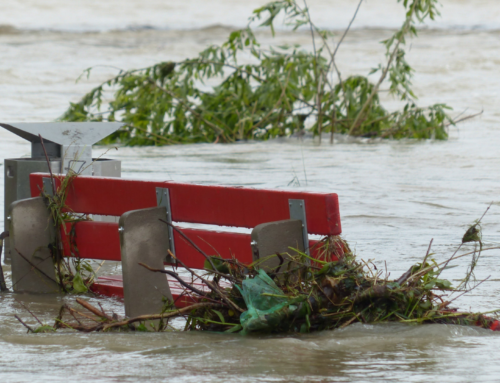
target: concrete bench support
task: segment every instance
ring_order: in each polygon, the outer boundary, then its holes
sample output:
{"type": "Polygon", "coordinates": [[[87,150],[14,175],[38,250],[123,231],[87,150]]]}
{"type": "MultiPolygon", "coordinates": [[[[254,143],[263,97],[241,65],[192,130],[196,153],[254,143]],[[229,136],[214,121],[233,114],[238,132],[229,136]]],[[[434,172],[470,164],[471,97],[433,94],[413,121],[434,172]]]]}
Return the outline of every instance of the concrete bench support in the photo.
{"type": "Polygon", "coordinates": [[[13,290],[17,292],[40,293],[50,293],[59,292],[59,287],[56,282],[55,269],[49,245],[55,243],[55,234],[53,221],[42,197],[19,200],[11,204],[8,213],[10,218],[9,227],[11,243],[12,265],[12,274],[13,290]]]}
{"type": "Polygon", "coordinates": [[[150,271],[139,265],[139,261],[154,269],[163,269],[169,243],[168,238],[168,226],[158,220],[161,219],[166,220],[166,207],[157,207],[130,211],[122,215],[119,221],[120,243],[122,262],[123,283],[125,306],[125,314],[129,317],[160,313],[164,305],[163,298],[173,301],[167,279],[165,274],[150,271]]]}
{"type": "MultiPolygon", "coordinates": [[[[271,222],[258,225],[251,232],[253,256],[253,261],[266,258],[277,253],[283,254],[284,261],[279,271],[287,271],[290,257],[284,253],[293,254],[293,251],[289,249],[291,247],[303,252],[304,250],[303,229],[301,220],[292,219],[294,220],[287,220],[271,222]]],[[[275,273],[280,261],[279,257],[271,257],[270,259],[262,261],[258,266],[268,272],[275,273]]]]}

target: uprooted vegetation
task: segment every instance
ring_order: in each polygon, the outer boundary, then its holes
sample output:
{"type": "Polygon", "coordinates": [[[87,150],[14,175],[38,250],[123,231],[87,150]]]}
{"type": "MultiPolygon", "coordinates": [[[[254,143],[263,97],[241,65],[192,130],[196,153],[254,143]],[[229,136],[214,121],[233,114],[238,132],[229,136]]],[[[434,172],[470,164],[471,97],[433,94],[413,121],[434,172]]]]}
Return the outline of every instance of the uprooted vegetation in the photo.
{"type": "Polygon", "coordinates": [[[414,70],[406,60],[404,47],[408,39],[416,37],[418,25],[439,15],[437,0],[397,0],[406,9],[402,27],[382,42],[385,48],[386,62],[375,66],[369,75],[379,76],[373,84],[367,76],[355,75],[344,78],[336,61],[336,55],[358,12],[361,0],[348,28],[339,36],[318,27],[311,18],[307,4],[293,0],[277,0],[255,10],[246,28],[232,32],[223,44],[209,46],[196,57],[178,62],[161,62],[150,67],[133,70],[120,70],[117,76],[94,88],[77,103],[72,103],[60,120],[67,121],[123,121],[125,126],[104,140],[103,144],[118,142],[129,145],[159,145],[198,142],[230,142],[249,139],[266,139],[310,131],[321,139],[322,133],[329,133],[332,144],[335,132],[360,137],[435,139],[446,139],[448,135],[447,127],[455,123],[446,112],[451,108],[442,103],[423,107],[417,105],[411,82],[414,70]],[[255,33],[258,28],[270,29],[274,36],[275,25],[280,18],[284,18],[284,27],[294,31],[302,28],[311,32],[312,51],[296,46],[261,46],[255,33]],[[381,103],[380,91],[385,90],[405,105],[400,109],[390,113],[381,103]]]}
{"type": "MultiPolygon", "coordinates": [[[[75,301],[91,314],[82,312],[68,305],[63,306],[53,326],[47,325],[34,329],[23,323],[32,332],[51,332],[60,329],[68,329],[86,332],[99,331],[166,331],[175,330],[171,323],[174,318],[185,318],[184,331],[210,331],[247,334],[254,333],[303,333],[342,328],[356,322],[367,323],[397,322],[418,324],[433,323],[472,325],[495,330],[500,324],[494,317],[486,316],[499,310],[484,313],[471,313],[461,312],[451,306],[457,298],[469,292],[483,282],[475,280],[474,270],[483,251],[497,248],[482,249],[480,219],[468,229],[454,254],[444,262],[438,263],[432,258],[431,245],[421,262],[413,265],[397,279],[391,280],[373,265],[368,262],[357,260],[346,242],[340,237],[327,237],[316,245],[321,247],[319,259],[314,259],[295,249],[290,249],[290,254],[277,254],[245,266],[236,259],[223,259],[203,253],[206,259],[205,270],[186,269],[193,277],[206,286],[205,290],[186,284],[184,293],[198,302],[179,309],[171,302],[166,302],[162,313],[131,318],[120,318],[92,305],[80,298],[75,301]],[[464,279],[455,287],[440,275],[455,261],[464,257],[471,257],[471,262],[464,279]],[[465,243],[474,243],[474,251],[459,254],[459,251],[465,243]],[[263,263],[275,256],[277,267],[264,267],[263,263]]],[[[142,264],[152,272],[167,273],[177,278],[183,279],[173,271],[154,269],[142,264]]],[[[179,266],[184,266],[181,253],[177,258],[179,266]]]]}

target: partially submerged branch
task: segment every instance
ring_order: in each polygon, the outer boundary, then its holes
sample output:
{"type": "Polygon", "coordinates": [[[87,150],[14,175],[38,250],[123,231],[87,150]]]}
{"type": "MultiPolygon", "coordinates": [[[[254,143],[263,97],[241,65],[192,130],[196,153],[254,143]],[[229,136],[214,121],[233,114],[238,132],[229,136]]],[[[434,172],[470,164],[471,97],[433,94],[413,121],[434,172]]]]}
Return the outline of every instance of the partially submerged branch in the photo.
{"type": "Polygon", "coordinates": [[[401,2],[405,10],[405,18],[401,28],[385,41],[387,61],[372,72],[380,71],[380,78],[373,85],[366,76],[356,75],[343,79],[336,62],[336,56],[357,15],[362,3],[360,0],[352,18],[336,45],[331,43],[332,32],[319,28],[311,19],[307,2],[295,0],[276,0],[255,10],[246,28],[232,32],[223,44],[209,46],[196,57],[177,62],[162,62],[150,67],[127,71],[120,70],[118,75],[95,88],[77,103],[73,103],[61,118],[65,121],[123,121],[125,126],[103,142],[109,143],[118,141],[130,145],[159,145],[195,142],[230,142],[249,139],[267,139],[304,133],[306,129],[321,139],[322,132],[330,132],[332,144],[334,132],[360,137],[435,139],[447,139],[447,127],[456,123],[447,113],[450,108],[441,103],[422,108],[415,105],[416,96],[411,87],[413,69],[405,59],[404,46],[408,37],[416,37],[418,24],[438,15],[437,0],[414,0],[401,2]],[[284,25],[293,31],[306,26],[311,34],[312,52],[296,46],[262,47],[254,34],[257,28],[269,28],[274,36],[274,26],[279,15],[284,16],[284,25]],[[382,106],[379,98],[380,86],[388,82],[390,94],[407,103],[400,111],[389,112],[382,106]],[[205,88],[207,83],[214,84],[209,91],[205,88]]]}

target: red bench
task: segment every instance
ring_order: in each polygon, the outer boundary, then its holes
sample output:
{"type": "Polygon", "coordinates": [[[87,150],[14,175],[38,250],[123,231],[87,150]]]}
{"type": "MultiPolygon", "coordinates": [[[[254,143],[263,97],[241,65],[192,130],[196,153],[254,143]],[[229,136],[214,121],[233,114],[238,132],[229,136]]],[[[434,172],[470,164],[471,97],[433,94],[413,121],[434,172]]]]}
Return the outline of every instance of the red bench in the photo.
{"type": "MultiPolygon", "coordinates": [[[[327,236],[341,234],[338,195],[332,194],[253,189],[239,187],[207,186],[169,182],[142,181],[111,178],[79,176],[73,180],[69,188],[66,204],[71,212],[97,215],[122,216],[133,211],[157,211],[151,208],[164,207],[167,214],[166,220],[178,223],[203,224],[253,229],[260,224],[300,218],[307,233],[327,236]]],[[[87,259],[122,261],[124,228],[120,228],[118,223],[85,221],[74,224],[73,245],[61,229],[65,256],[77,256],[87,259]]],[[[250,264],[256,257],[251,235],[219,230],[205,230],[181,227],[182,232],[209,255],[219,254],[223,258],[234,257],[244,263],[250,264]]],[[[160,223],[169,239],[167,247],[190,268],[203,269],[205,258],[187,241],[166,225],[160,223]]],[[[94,291],[104,295],[124,297],[123,279],[116,277],[100,277],[93,287],[94,291]]],[[[32,197],[38,197],[45,184],[45,191],[50,190],[48,174],[35,173],[30,176],[32,197]]],[[[173,299],[179,307],[193,302],[187,297],[180,297],[183,289],[176,280],[168,278],[173,299]]],[[[312,257],[316,256],[314,248],[315,241],[309,241],[305,234],[303,247],[306,251],[311,249],[312,257]]],[[[165,264],[175,264],[174,260],[168,257],[165,250],[162,255],[165,264]]],[[[152,243],[149,238],[145,246],[152,243]]],[[[55,180],[58,186],[61,180],[55,180]]]]}

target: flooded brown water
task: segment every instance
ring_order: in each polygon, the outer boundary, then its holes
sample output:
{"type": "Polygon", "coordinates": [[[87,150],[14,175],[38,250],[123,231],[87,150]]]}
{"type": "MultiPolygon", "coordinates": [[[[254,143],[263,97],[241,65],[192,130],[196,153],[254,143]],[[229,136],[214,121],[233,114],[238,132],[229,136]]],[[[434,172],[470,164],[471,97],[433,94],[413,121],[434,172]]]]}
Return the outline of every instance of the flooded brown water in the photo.
{"type": "MultiPolygon", "coordinates": [[[[330,192],[339,194],[344,236],[363,259],[372,259],[379,269],[387,269],[395,279],[422,258],[432,237],[436,260],[443,260],[453,252],[467,227],[493,202],[492,208],[483,221],[485,245],[492,246],[500,243],[500,136],[498,107],[500,76],[500,3],[492,0],[446,0],[442,9],[443,18],[421,31],[419,39],[412,41],[408,58],[417,71],[413,82],[421,106],[442,101],[454,107],[453,116],[484,111],[481,116],[450,129],[450,141],[383,141],[355,140],[337,137],[335,145],[319,145],[310,138],[218,145],[207,144],[156,148],[122,148],[106,155],[122,160],[123,177],[132,178],[330,192]]],[[[314,382],[371,381],[445,382],[498,381],[500,335],[489,331],[456,326],[354,325],[342,330],[309,335],[278,337],[245,337],[230,335],[189,333],[145,334],[82,334],[66,333],[29,335],[14,317],[15,313],[35,325],[18,300],[26,304],[42,321],[52,321],[62,303],[73,303],[73,297],[9,294],[0,296],[0,382],[95,380],[101,382],[155,381],[192,382],[234,381],[287,381],[314,382]]],[[[112,66],[126,69],[192,56],[209,43],[222,41],[232,26],[243,26],[249,10],[266,1],[134,1],[64,1],[4,0],[0,6],[0,121],[51,121],[60,116],[70,102],[117,71],[112,66]],[[85,68],[99,64],[90,79],[75,84],[75,79],[85,68]]],[[[365,74],[384,57],[380,41],[401,23],[399,5],[393,0],[372,0],[364,4],[353,30],[339,52],[338,61],[342,74],[365,74]]],[[[500,307],[500,251],[485,253],[476,272],[476,278],[492,277],[477,289],[455,302],[463,310],[489,311],[500,307]]],[[[357,2],[345,1],[308,1],[319,24],[338,31],[345,26],[357,2]]],[[[0,130],[0,152],[5,159],[29,154],[29,144],[6,132],[0,130]]],[[[465,273],[469,260],[462,259],[444,275],[456,284],[465,273]]],[[[277,40],[308,44],[308,34],[290,35],[279,32],[277,40]]],[[[88,298],[120,313],[124,313],[122,303],[113,299],[88,298]]],[[[395,108],[398,103],[387,99],[388,108],[395,108]]],[[[0,198],[3,194],[3,178],[0,182],[0,198]]],[[[4,268],[10,281],[9,265],[4,268]]],[[[95,148],[101,154],[107,148],[95,148]]]]}

